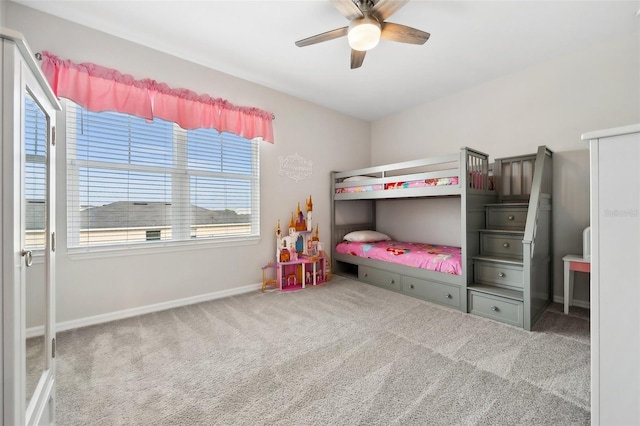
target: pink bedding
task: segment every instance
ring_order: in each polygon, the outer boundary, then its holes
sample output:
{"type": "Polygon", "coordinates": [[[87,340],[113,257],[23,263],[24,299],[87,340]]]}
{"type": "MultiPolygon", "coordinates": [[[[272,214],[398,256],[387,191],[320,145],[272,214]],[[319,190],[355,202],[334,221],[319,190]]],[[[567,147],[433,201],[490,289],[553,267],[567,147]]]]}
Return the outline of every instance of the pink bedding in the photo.
{"type": "Polygon", "coordinates": [[[336,193],[366,192],[370,191],[387,190],[409,188],[414,188],[431,186],[458,185],[458,177],[445,177],[447,178],[427,179],[411,181],[395,182],[383,184],[365,185],[359,185],[341,188],[336,188],[336,193]]]}
{"type": "Polygon", "coordinates": [[[457,247],[443,246],[420,243],[389,241],[368,242],[366,243],[344,241],[336,246],[336,251],[339,253],[368,258],[410,266],[456,275],[461,275],[462,272],[461,249],[457,247]]]}

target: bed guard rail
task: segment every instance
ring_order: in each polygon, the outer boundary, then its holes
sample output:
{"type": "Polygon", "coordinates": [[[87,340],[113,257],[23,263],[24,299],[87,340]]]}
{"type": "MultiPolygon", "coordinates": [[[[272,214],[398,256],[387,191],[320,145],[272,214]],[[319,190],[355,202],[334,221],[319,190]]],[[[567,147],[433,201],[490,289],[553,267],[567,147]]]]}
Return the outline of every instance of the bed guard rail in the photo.
{"type": "MultiPolygon", "coordinates": [[[[552,152],[546,146],[540,146],[536,155],[528,209],[523,241],[525,252],[527,245],[531,245],[530,252],[530,257],[533,258],[535,254],[535,250],[538,234],[538,228],[542,225],[546,227],[550,225],[550,214],[545,215],[545,222],[549,222],[541,224],[541,217],[543,212],[549,212],[551,208],[552,182],[552,152]]],[[[550,246],[550,241],[545,241],[545,246],[550,246]]],[[[548,238],[548,234],[540,237],[544,238],[548,238]]]]}
{"type": "Polygon", "coordinates": [[[459,153],[431,157],[422,159],[376,166],[341,172],[335,172],[333,176],[335,188],[341,188],[353,185],[353,183],[349,183],[349,178],[358,177],[358,184],[362,185],[377,184],[386,184],[395,182],[400,178],[406,181],[428,179],[434,179],[453,176],[458,177],[458,185],[476,189],[489,190],[494,188],[489,176],[489,169],[488,154],[464,146],[459,153]]]}
{"type": "MultiPolygon", "coordinates": [[[[496,159],[493,165],[493,178],[495,187],[499,194],[499,198],[501,202],[509,202],[528,201],[531,195],[536,165],[538,154],[529,154],[525,155],[496,159]]],[[[550,188],[542,188],[544,192],[550,193],[550,188]]],[[[547,150],[550,154],[552,152],[547,150]]]]}
{"type": "Polygon", "coordinates": [[[465,157],[462,161],[466,166],[467,187],[479,190],[493,190],[493,183],[492,178],[489,173],[489,155],[485,153],[478,151],[468,147],[465,147],[460,150],[465,157]]]}

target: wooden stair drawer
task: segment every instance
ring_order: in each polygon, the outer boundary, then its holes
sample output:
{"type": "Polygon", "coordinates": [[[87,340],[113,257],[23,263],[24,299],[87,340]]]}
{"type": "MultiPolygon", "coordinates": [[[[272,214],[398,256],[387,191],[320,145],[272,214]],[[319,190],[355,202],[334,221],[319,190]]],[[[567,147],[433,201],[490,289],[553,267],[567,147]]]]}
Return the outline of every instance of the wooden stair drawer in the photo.
{"type": "Polygon", "coordinates": [[[493,229],[516,230],[524,230],[525,228],[528,209],[526,206],[519,207],[501,206],[487,206],[486,211],[487,216],[486,219],[487,228],[493,229]]]}
{"type": "Polygon", "coordinates": [[[358,268],[358,278],[360,281],[398,291],[401,291],[401,282],[400,275],[398,274],[370,267],[360,265],[358,268]]]}
{"type": "Polygon", "coordinates": [[[520,327],[523,327],[523,303],[519,301],[503,298],[482,293],[477,293],[471,290],[468,296],[468,308],[470,313],[502,322],[508,324],[520,327]]]}
{"type": "Polygon", "coordinates": [[[503,257],[521,260],[523,255],[522,239],[522,235],[511,235],[500,233],[491,233],[481,232],[481,254],[488,256],[503,257]]]}
{"type": "Polygon", "coordinates": [[[458,287],[442,283],[433,282],[406,276],[402,276],[402,290],[405,294],[437,303],[457,308],[458,310],[460,307],[460,288],[458,287]]]}
{"type": "Polygon", "coordinates": [[[523,273],[522,266],[519,266],[504,264],[497,262],[491,262],[475,260],[474,263],[474,281],[480,283],[491,284],[522,289],[523,287],[523,273]]]}

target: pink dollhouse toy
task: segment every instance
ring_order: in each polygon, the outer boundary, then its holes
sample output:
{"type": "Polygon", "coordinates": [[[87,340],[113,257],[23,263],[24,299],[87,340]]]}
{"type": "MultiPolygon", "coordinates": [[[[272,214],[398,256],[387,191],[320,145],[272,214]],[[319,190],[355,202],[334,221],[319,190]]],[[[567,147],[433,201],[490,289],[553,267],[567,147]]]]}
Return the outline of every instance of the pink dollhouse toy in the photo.
{"type": "Polygon", "coordinates": [[[327,281],[327,264],[324,253],[320,250],[319,233],[317,224],[314,236],[313,231],[312,215],[313,205],[311,195],[306,201],[306,219],[298,203],[296,214],[291,214],[288,230],[288,235],[283,235],[279,220],[276,229],[276,279],[278,287],[284,291],[304,289],[307,285],[317,285],[327,281]]]}
{"type": "Polygon", "coordinates": [[[306,202],[306,209],[307,213],[306,228],[307,231],[311,231],[313,227],[312,222],[312,213],[313,207],[312,196],[310,195],[308,200],[306,202]]]}

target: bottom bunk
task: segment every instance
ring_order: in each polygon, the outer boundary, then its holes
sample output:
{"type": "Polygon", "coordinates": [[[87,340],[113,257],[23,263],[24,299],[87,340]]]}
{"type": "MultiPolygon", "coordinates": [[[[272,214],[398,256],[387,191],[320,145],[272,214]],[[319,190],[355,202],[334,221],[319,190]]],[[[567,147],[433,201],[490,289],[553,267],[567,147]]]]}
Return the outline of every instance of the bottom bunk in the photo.
{"type": "MultiPolygon", "coordinates": [[[[374,252],[367,251],[376,248],[395,258],[404,258],[408,263],[419,264],[424,267],[411,266],[407,264],[399,264],[367,257],[362,257],[355,254],[363,254],[360,246],[353,244],[344,244],[341,248],[332,247],[332,271],[337,274],[350,277],[360,281],[429,301],[465,311],[466,284],[462,273],[461,258],[458,248],[439,246],[417,243],[401,243],[392,241],[386,244],[367,244],[365,251],[373,256],[374,252]],[[397,256],[399,250],[404,251],[404,247],[416,247],[415,253],[426,247],[435,248],[435,250],[423,250],[431,252],[428,260],[417,260],[412,256],[397,256]],[[443,271],[424,269],[425,263],[431,263],[430,267],[443,271]]],[[[333,242],[342,242],[347,234],[359,231],[373,231],[373,225],[369,223],[336,226],[333,231],[333,242]]]]}

